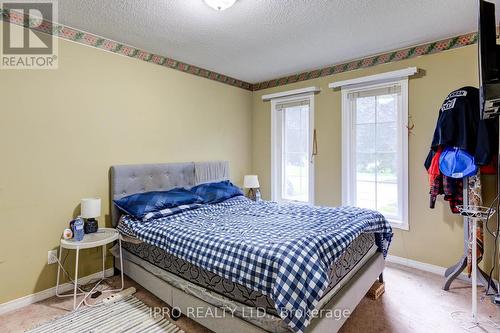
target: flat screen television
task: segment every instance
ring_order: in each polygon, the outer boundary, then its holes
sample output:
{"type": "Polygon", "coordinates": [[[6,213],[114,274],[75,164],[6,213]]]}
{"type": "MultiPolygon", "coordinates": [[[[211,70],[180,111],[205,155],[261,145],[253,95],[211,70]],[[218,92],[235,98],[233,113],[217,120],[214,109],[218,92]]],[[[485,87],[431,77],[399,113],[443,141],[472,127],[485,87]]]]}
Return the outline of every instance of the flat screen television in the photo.
{"type": "Polygon", "coordinates": [[[481,119],[487,119],[500,115],[500,47],[497,43],[497,37],[495,11],[495,4],[484,0],[479,0],[478,38],[479,46],[479,75],[480,89],[481,119]]]}

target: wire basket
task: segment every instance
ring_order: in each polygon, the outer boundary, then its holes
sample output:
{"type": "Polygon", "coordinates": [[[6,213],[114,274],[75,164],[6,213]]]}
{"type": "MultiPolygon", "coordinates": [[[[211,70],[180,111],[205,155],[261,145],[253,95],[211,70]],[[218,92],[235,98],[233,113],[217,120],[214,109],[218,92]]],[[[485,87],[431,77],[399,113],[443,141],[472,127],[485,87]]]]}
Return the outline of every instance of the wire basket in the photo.
{"type": "Polygon", "coordinates": [[[496,211],[494,208],[481,206],[471,205],[458,205],[456,206],[459,211],[460,215],[468,217],[473,218],[484,220],[488,220],[496,211]]]}

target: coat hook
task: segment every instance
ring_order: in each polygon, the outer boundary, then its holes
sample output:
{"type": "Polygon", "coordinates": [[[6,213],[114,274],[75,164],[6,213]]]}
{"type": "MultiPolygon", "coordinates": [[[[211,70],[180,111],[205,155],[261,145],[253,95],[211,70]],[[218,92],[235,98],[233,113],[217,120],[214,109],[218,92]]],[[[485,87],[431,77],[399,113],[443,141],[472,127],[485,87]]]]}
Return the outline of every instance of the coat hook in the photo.
{"type": "Polygon", "coordinates": [[[415,124],[414,123],[411,115],[409,115],[408,120],[408,125],[407,123],[406,127],[408,130],[409,135],[415,134],[413,132],[413,130],[415,126],[415,124]]]}

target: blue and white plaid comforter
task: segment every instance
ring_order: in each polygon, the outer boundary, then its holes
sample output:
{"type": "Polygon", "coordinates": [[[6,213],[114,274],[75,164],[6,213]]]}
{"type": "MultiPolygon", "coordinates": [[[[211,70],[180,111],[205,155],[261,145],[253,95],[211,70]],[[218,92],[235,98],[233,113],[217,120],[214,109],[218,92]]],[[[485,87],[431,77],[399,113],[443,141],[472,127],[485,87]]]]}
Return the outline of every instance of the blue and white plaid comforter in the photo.
{"type": "Polygon", "coordinates": [[[351,207],[316,207],[292,204],[280,204],[265,201],[254,202],[240,196],[212,205],[206,205],[164,218],[143,222],[128,216],[121,220],[142,240],[158,247],[193,264],[254,290],[260,291],[272,299],[281,318],[296,332],[303,332],[309,323],[311,314],[329,282],[328,277],[329,268],[355,238],[364,232],[376,233],[377,244],[380,251],[386,253],[392,236],[391,226],[379,212],[351,207]]]}

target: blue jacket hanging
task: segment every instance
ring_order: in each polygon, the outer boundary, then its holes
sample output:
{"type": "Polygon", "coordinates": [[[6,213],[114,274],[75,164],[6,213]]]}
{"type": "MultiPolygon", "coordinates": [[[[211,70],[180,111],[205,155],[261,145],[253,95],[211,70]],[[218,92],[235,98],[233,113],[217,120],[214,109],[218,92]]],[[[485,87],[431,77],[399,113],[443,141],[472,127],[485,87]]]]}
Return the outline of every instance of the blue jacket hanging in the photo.
{"type": "Polygon", "coordinates": [[[474,156],[475,164],[480,166],[489,164],[492,160],[492,156],[498,152],[498,123],[496,119],[480,120],[479,99],[479,89],[468,86],[456,90],[450,93],[444,101],[440,109],[438,118],[431,145],[431,149],[427,157],[425,165],[428,170],[433,157],[439,146],[448,147],[456,147],[465,150],[474,156]]]}

